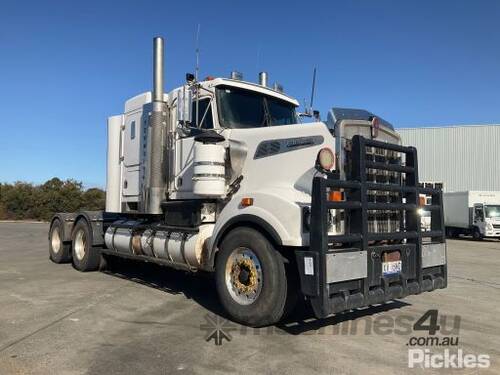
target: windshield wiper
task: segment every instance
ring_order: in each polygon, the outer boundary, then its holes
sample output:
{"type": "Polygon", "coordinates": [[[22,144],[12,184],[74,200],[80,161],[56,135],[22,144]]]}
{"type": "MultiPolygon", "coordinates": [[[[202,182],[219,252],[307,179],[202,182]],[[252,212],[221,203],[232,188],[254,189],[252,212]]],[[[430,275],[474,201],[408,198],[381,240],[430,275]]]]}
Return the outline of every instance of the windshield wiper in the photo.
{"type": "Polygon", "coordinates": [[[266,125],[267,122],[267,126],[271,126],[272,124],[272,117],[270,113],[268,103],[266,98],[264,96],[263,100],[264,114],[263,123],[260,125],[266,125]]]}

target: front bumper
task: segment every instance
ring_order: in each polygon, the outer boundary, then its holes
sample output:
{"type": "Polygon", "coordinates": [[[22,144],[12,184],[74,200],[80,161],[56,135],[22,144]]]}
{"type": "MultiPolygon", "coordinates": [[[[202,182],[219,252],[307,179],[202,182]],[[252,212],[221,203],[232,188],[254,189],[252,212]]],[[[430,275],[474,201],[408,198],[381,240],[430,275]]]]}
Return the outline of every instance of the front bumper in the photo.
{"type": "MultiPolygon", "coordinates": [[[[299,269],[302,293],[311,300],[315,314],[319,318],[323,318],[331,314],[384,302],[447,287],[447,282],[445,257],[442,264],[427,265],[418,272],[416,268],[418,252],[415,245],[394,245],[370,246],[368,250],[348,249],[326,253],[326,268],[322,270],[322,261],[318,252],[310,251],[296,251],[297,262],[299,269]],[[387,276],[382,273],[382,253],[391,250],[400,250],[403,270],[399,274],[387,276]],[[321,276],[322,271],[326,275],[324,282],[321,276]],[[368,286],[367,292],[364,286],[368,286]]],[[[439,245],[445,247],[444,243],[423,245],[423,251],[428,246],[439,245]]],[[[420,263],[426,259],[422,257],[420,263]]]]}
{"type": "Polygon", "coordinates": [[[302,293],[310,299],[315,315],[320,318],[343,311],[380,303],[446,287],[447,283],[446,247],[445,241],[441,190],[420,187],[417,180],[416,149],[369,140],[355,135],[353,139],[351,177],[346,180],[340,180],[338,175],[332,174],[314,178],[312,195],[310,245],[309,249],[296,251],[296,255],[302,293]],[[368,210],[402,211],[399,231],[376,233],[368,231],[368,210]],[[406,166],[367,161],[366,146],[385,149],[406,154],[406,166]],[[366,182],[366,168],[376,168],[405,173],[404,184],[366,182]],[[432,195],[432,204],[425,208],[431,210],[432,224],[430,231],[422,232],[417,211],[420,194],[432,195]],[[345,235],[328,235],[327,213],[332,209],[344,211],[345,235]],[[382,261],[385,253],[399,251],[402,271],[391,275],[383,274],[382,261]],[[368,191],[396,191],[399,195],[399,202],[367,202],[368,191]],[[326,201],[329,189],[344,191],[346,201],[336,202],[326,201]]]}

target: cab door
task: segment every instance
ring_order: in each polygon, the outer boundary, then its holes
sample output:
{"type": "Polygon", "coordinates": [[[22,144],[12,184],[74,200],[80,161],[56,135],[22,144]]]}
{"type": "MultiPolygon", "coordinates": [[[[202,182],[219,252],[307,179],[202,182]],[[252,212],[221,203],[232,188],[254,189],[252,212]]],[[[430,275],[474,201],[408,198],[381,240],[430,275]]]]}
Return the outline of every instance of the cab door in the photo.
{"type": "Polygon", "coordinates": [[[209,98],[201,98],[198,102],[198,116],[196,114],[196,101],[192,101],[192,123],[190,128],[186,128],[182,130],[183,135],[176,140],[176,162],[175,191],[183,195],[176,198],[188,198],[192,195],[193,187],[192,181],[194,169],[193,163],[194,155],[194,137],[205,130],[213,129],[213,123],[212,100],[209,98]],[[196,127],[196,118],[198,117],[199,127],[196,127]]]}
{"type": "Polygon", "coordinates": [[[485,226],[486,226],[484,214],[484,205],[482,204],[474,204],[473,211],[473,225],[479,228],[481,234],[484,235],[485,233],[485,226]]]}

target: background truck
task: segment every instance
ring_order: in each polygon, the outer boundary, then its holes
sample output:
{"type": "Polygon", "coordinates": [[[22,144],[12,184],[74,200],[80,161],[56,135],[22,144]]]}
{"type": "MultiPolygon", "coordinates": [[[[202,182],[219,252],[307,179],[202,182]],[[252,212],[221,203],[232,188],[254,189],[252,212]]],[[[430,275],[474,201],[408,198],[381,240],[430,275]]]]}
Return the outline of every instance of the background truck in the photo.
{"type": "Polygon", "coordinates": [[[457,237],[461,234],[471,235],[476,239],[480,239],[486,237],[493,237],[500,238],[500,191],[465,191],[461,192],[454,192],[444,193],[445,219],[445,224],[447,236],[452,237],[457,237]]]}
{"type": "MultiPolygon", "coordinates": [[[[425,194],[420,194],[420,207],[418,210],[421,220],[421,231],[430,231],[432,226],[431,227],[432,212],[426,209],[425,205],[432,205],[432,197],[425,194]]],[[[420,185],[422,187],[443,190],[443,186],[444,186],[443,182],[432,182],[428,181],[422,182],[421,180],[420,185]]]]}
{"type": "Polygon", "coordinates": [[[321,318],[342,311],[371,305],[447,286],[447,272],[441,190],[419,186],[416,148],[402,146],[399,135],[390,124],[364,110],[331,108],[327,120],[303,123],[297,112],[298,101],[284,93],[280,85],[269,87],[267,74],[260,72],[258,83],[243,81],[241,74],[232,73],[230,77],[199,80],[192,74],[186,74],[186,84],[167,93],[163,92],[163,39],[154,38],[153,90],[126,100],[124,113],[108,118],[106,212],[57,213],[52,220],[49,232],[49,257],[56,263],[71,262],[80,271],[96,270],[107,256],[118,256],[160,264],[193,272],[205,271],[213,273],[220,302],[232,319],[252,327],[276,323],[298,303],[311,303],[316,317],[321,318]],[[420,193],[431,196],[432,228],[423,235],[417,211],[420,193]]]}

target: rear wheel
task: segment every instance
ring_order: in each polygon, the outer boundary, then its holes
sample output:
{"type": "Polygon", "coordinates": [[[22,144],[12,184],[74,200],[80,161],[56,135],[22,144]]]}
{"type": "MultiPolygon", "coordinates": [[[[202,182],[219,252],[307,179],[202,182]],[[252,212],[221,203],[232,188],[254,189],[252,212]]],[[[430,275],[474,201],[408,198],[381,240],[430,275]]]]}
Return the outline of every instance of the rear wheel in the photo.
{"type": "Polygon", "coordinates": [[[92,246],[92,238],[90,228],[85,220],[79,220],[74,227],[72,234],[72,258],[74,267],[79,270],[84,272],[89,271],[93,271],[98,269],[101,261],[101,257],[100,250],[97,248],[92,246]]]}
{"type": "Polygon", "coordinates": [[[50,228],[49,235],[49,258],[55,263],[67,263],[71,261],[71,247],[70,243],[63,242],[63,229],[61,221],[59,219],[55,219],[52,224],[50,228]]]}
{"type": "Polygon", "coordinates": [[[243,227],[231,231],[222,242],[216,261],[216,281],[218,294],[221,302],[225,309],[235,321],[248,325],[257,327],[276,323],[281,319],[286,309],[287,301],[287,280],[283,257],[263,235],[255,229],[243,227]]]}

